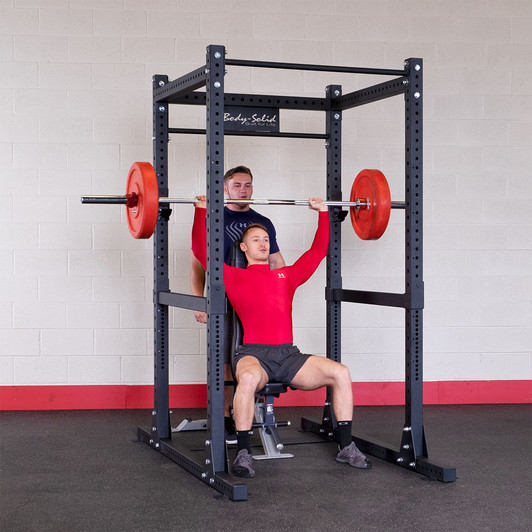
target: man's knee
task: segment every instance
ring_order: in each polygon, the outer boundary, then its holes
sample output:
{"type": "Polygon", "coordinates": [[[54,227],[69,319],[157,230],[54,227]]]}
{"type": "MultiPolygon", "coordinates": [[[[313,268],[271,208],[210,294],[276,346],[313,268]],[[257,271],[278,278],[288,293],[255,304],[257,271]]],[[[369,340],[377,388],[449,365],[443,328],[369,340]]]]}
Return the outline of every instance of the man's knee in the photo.
{"type": "Polygon", "coordinates": [[[261,375],[260,368],[245,366],[247,367],[241,368],[237,368],[237,389],[239,386],[242,390],[251,391],[254,393],[259,386],[261,379],[261,375]]]}
{"type": "Polygon", "coordinates": [[[351,377],[349,368],[343,364],[339,363],[336,363],[335,370],[335,378],[338,383],[343,384],[347,384],[345,383],[351,384],[351,377]]]}

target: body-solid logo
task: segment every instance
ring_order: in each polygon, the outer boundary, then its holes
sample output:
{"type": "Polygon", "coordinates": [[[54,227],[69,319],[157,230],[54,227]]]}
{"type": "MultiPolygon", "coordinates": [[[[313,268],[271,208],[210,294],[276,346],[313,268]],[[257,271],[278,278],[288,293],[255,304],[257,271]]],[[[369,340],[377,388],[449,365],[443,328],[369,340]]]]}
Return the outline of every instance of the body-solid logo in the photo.
{"type": "Polygon", "coordinates": [[[243,131],[248,130],[264,132],[279,132],[279,109],[266,108],[260,107],[225,106],[224,111],[224,128],[228,131],[243,131]]]}

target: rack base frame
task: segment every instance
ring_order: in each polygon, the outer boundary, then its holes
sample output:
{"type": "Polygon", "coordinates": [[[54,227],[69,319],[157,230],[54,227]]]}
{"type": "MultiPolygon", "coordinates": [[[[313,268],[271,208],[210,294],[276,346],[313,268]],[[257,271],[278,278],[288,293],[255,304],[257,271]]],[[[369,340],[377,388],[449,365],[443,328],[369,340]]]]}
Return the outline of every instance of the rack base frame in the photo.
{"type": "MultiPolygon", "coordinates": [[[[391,448],[384,443],[373,441],[361,436],[353,436],[352,439],[360,450],[364,453],[426,476],[431,479],[446,483],[456,481],[456,469],[452,467],[445,467],[429,461],[427,456],[420,456],[416,454],[412,441],[410,437],[411,431],[409,427],[403,427],[403,439],[400,450],[395,450],[391,448]]],[[[301,418],[301,428],[306,431],[316,434],[329,441],[337,441],[337,431],[330,428],[325,421],[320,422],[316,420],[307,418],[301,418]]]]}

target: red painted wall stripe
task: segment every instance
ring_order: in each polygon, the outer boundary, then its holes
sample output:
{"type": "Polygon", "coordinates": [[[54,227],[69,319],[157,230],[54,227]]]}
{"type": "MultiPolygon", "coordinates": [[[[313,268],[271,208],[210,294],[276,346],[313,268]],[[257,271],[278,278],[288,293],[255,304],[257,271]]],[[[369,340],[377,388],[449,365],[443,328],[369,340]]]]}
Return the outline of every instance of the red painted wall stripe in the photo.
{"type": "MultiPolygon", "coordinates": [[[[83,386],[0,386],[0,410],[66,410],[89,409],[144,409],[153,407],[153,385],[85,385],[83,386]]],[[[532,403],[532,380],[497,381],[445,381],[424,383],[424,404],[485,404],[532,403]]],[[[404,405],[404,382],[364,382],[353,383],[354,405],[404,405]]],[[[170,408],[206,408],[206,385],[201,384],[193,385],[171,385],[169,392],[170,408]]],[[[276,401],[277,406],[322,406],[325,398],[325,389],[312,392],[306,392],[290,390],[276,401]]]]}

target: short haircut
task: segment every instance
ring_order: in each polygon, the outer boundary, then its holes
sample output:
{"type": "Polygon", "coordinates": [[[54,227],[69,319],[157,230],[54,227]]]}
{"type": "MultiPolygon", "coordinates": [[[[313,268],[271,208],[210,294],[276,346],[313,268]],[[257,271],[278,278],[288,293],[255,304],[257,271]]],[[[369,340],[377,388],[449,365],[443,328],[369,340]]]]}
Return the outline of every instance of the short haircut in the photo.
{"type": "Polygon", "coordinates": [[[241,173],[249,175],[251,179],[252,182],[253,180],[253,176],[251,171],[248,167],[244,166],[241,165],[228,170],[225,174],[224,177],[224,185],[226,185],[228,181],[232,178],[234,174],[239,173],[241,173]]]}
{"type": "Polygon", "coordinates": [[[257,223],[253,223],[246,227],[243,232],[241,237],[240,242],[242,242],[247,232],[252,229],[257,228],[264,230],[269,236],[269,234],[267,229],[263,224],[257,223]]]}

